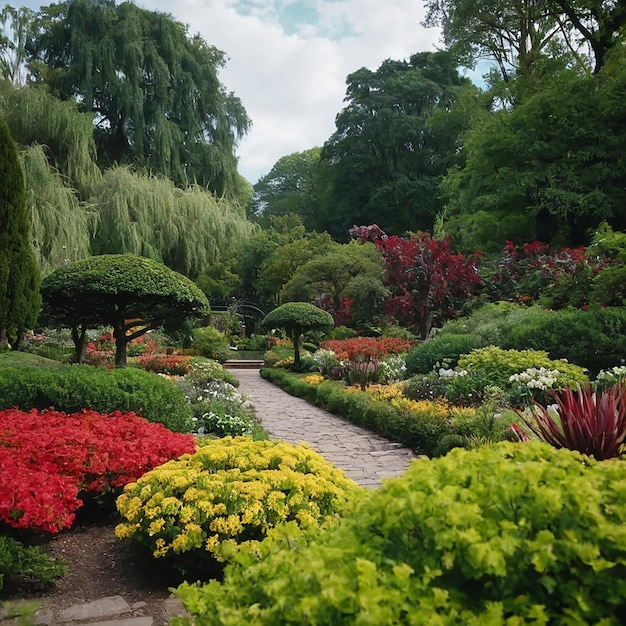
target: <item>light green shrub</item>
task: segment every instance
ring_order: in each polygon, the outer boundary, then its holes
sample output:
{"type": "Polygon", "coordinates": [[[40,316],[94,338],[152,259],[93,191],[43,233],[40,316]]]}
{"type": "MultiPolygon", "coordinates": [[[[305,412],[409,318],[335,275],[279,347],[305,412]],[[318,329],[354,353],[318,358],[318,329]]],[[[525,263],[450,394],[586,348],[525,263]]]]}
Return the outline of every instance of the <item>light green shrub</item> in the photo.
{"type": "Polygon", "coordinates": [[[227,336],[212,326],[206,326],[193,329],[192,333],[193,337],[193,343],[192,348],[194,352],[201,356],[219,361],[224,361],[228,356],[229,344],[227,336]]]}
{"type": "MultiPolygon", "coordinates": [[[[287,527],[282,534],[262,543],[258,555],[244,551],[225,570],[223,582],[213,581],[203,586],[184,584],[176,590],[196,625],[262,626],[314,624],[371,625],[439,625],[512,626],[526,624],[587,624],[618,626],[626,612],[626,486],[625,461],[600,461],[536,442],[527,444],[505,443],[469,451],[457,449],[436,460],[416,460],[403,477],[386,481],[382,487],[357,504],[340,525],[304,538],[287,527]]],[[[176,626],[192,623],[183,617],[171,623],[176,626]]]]}
{"type": "Polygon", "coordinates": [[[458,363],[459,367],[468,371],[475,369],[483,370],[491,383],[504,389],[510,386],[509,377],[522,372],[531,368],[545,368],[549,370],[558,370],[560,374],[557,380],[557,387],[561,388],[578,384],[588,380],[585,370],[577,365],[571,364],[564,360],[551,360],[545,351],[533,350],[506,350],[493,346],[477,349],[466,355],[461,356],[458,363]]]}

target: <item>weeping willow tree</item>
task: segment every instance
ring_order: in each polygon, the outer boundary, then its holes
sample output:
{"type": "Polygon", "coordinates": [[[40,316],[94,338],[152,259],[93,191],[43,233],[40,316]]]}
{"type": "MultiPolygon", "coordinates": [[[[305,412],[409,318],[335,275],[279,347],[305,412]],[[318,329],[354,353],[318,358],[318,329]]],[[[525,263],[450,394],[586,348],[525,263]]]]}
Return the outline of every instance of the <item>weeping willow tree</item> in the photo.
{"type": "Polygon", "coordinates": [[[26,183],[26,206],[30,221],[30,233],[39,269],[43,275],[67,264],[90,255],[91,238],[94,232],[97,221],[97,213],[89,210],[80,202],[73,189],[66,185],[63,177],[49,165],[43,146],[35,145],[23,150],[21,154],[26,183]]]}
{"type": "Polygon", "coordinates": [[[255,226],[246,219],[243,209],[227,198],[217,198],[211,193],[197,186],[180,189],[170,179],[133,172],[127,167],[118,166],[106,171],[100,184],[88,201],[98,215],[98,227],[91,250],[94,254],[129,253],[160,261],[172,269],[190,277],[196,277],[206,266],[215,262],[252,232],[255,226]]]}
{"type": "Polygon", "coordinates": [[[95,114],[99,162],[102,169],[115,164],[130,164],[170,178],[179,186],[196,183],[220,195],[239,195],[241,183],[237,173],[236,144],[248,130],[250,122],[240,100],[225,90],[218,77],[218,70],[225,65],[225,55],[198,36],[190,37],[185,26],[165,14],[143,10],[129,1],[116,5],[113,0],[69,0],[41,8],[33,20],[30,39],[27,45],[30,69],[35,80],[47,85],[51,92],[64,100],[78,102],[81,110],[95,114]]]}
{"type": "Polygon", "coordinates": [[[94,137],[93,114],[80,113],[75,103],[62,101],[41,89],[34,87],[24,87],[13,90],[6,90],[0,103],[12,136],[18,145],[27,146],[37,144],[44,147],[45,154],[50,164],[60,172],[78,192],[85,196],[91,187],[100,180],[101,174],[96,162],[97,157],[94,137]]]}

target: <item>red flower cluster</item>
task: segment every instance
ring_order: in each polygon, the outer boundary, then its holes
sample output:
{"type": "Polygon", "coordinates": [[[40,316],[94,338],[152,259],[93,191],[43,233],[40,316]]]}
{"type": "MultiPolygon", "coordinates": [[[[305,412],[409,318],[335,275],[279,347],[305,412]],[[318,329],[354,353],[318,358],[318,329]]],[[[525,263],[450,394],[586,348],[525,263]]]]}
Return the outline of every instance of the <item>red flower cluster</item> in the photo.
{"type": "Polygon", "coordinates": [[[583,247],[573,248],[552,249],[546,244],[536,241],[518,246],[508,240],[493,278],[498,290],[498,298],[530,302],[545,294],[547,290],[555,291],[554,285],[562,284],[566,296],[557,293],[552,307],[561,306],[587,304],[586,299],[592,286],[594,277],[612,261],[607,258],[586,255],[583,247]]]}
{"type": "Polygon", "coordinates": [[[88,410],[70,415],[52,410],[42,412],[11,409],[0,412],[0,521],[19,529],[54,532],[70,527],[74,519],[74,511],[83,504],[78,497],[80,491],[104,493],[134,481],[153,468],[181,455],[196,451],[193,436],[173,433],[160,424],[148,422],[132,413],[115,412],[107,415],[88,410]]]}
{"type": "Polygon", "coordinates": [[[183,376],[189,373],[189,365],[191,357],[187,356],[168,354],[145,354],[138,357],[137,361],[141,368],[151,372],[158,373],[183,376]]]}
{"type": "Polygon", "coordinates": [[[321,348],[331,350],[335,353],[340,360],[379,359],[389,354],[407,353],[413,346],[409,340],[391,337],[376,338],[372,337],[357,337],[343,340],[331,340],[323,341],[320,345],[321,348]]]}

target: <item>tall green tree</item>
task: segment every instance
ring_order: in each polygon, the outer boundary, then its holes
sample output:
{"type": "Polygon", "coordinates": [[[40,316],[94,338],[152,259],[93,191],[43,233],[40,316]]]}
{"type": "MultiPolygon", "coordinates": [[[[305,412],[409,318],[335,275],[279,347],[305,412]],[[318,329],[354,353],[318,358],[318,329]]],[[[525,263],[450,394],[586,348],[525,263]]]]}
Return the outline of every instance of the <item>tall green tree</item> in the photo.
{"type": "Polygon", "coordinates": [[[435,216],[441,207],[437,192],[441,177],[457,158],[459,137],[458,119],[453,117],[455,123],[429,125],[434,111],[450,111],[461,88],[470,84],[459,75],[453,57],[444,52],[415,54],[407,61],[386,61],[375,71],[363,68],[347,77],[347,106],[337,115],[335,132],[323,147],[322,160],[327,162],[332,174],[332,188],[326,217],[329,231],[334,237],[346,240],[348,229],[356,223],[378,223],[386,232],[398,233],[432,228],[435,216]]]}
{"type": "Polygon", "coordinates": [[[23,173],[16,146],[10,135],[6,122],[0,118],[0,346],[9,344],[18,349],[23,332],[34,326],[39,313],[41,301],[40,290],[40,275],[35,259],[30,239],[30,224],[26,208],[26,192],[23,173]]]}
{"type": "Polygon", "coordinates": [[[293,213],[299,216],[307,230],[324,230],[326,226],[322,214],[326,207],[329,175],[324,163],[320,162],[321,148],[317,147],[302,152],[294,153],[280,158],[274,165],[268,174],[260,178],[255,185],[251,203],[251,214],[263,224],[268,224],[270,216],[278,216],[293,213]]]}
{"type": "Polygon", "coordinates": [[[566,64],[572,64],[597,73],[604,64],[608,53],[620,40],[620,31],[626,22],[626,8],[623,2],[614,0],[426,0],[426,25],[441,27],[443,41],[447,49],[458,57],[466,66],[473,67],[480,58],[496,62],[504,81],[518,74],[546,71],[546,61],[559,59],[566,64]]]}
{"type": "Polygon", "coordinates": [[[241,193],[234,147],[248,129],[250,122],[240,100],[226,91],[217,74],[226,61],[224,53],[209,45],[198,35],[190,36],[186,27],[166,14],[141,9],[131,2],[116,3],[112,0],[68,0],[41,8],[32,23],[32,35],[27,47],[30,69],[36,81],[45,84],[52,94],[64,100],[78,101],[81,110],[95,114],[98,155],[101,166],[128,163],[168,177],[180,185],[196,183],[220,195],[241,193]]]}
{"type": "Polygon", "coordinates": [[[617,229],[626,228],[626,167],[623,156],[626,149],[626,117],[622,103],[626,80],[626,65],[624,51],[616,51],[615,60],[609,59],[604,69],[596,75],[581,77],[574,73],[565,73],[545,85],[543,89],[509,110],[501,110],[487,117],[467,134],[465,145],[466,166],[448,174],[443,189],[447,196],[445,232],[453,235],[465,251],[472,246],[503,245],[493,239],[498,234],[519,243],[533,239],[569,245],[588,244],[588,230],[605,221],[617,229]],[[482,234],[488,241],[477,240],[476,219],[485,224],[482,234]]]}

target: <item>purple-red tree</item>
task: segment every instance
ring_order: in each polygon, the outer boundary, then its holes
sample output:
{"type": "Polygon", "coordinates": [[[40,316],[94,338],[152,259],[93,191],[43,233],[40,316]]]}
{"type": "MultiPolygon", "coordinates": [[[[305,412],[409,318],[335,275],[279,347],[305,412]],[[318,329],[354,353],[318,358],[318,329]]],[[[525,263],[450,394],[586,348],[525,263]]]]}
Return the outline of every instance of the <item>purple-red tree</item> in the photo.
{"type": "Polygon", "coordinates": [[[429,233],[414,234],[408,240],[397,236],[388,236],[376,225],[355,227],[349,230],[351,236],[363,242],[372,241],[382,254],[386,267],[385,283],[391,293],[385,303],[385,312],[398,322],[416,331],[424,339],[433,326],[453,317],[460,306],[476,293],[481,284],[476,264],[481,252],[469,258],[453,251],[451,237],[442,240],[432,239],[429,233]]]}

